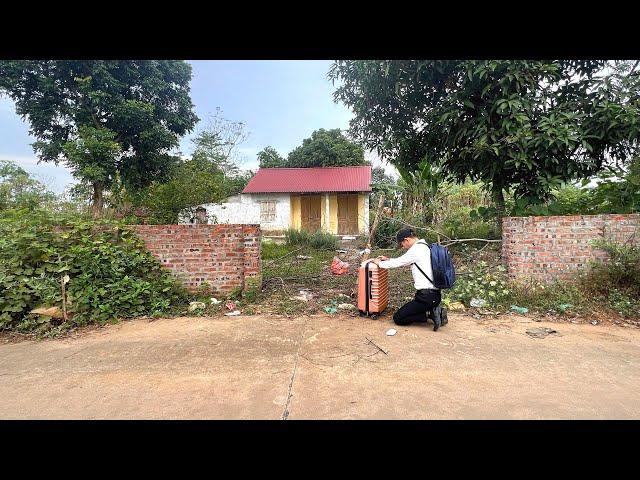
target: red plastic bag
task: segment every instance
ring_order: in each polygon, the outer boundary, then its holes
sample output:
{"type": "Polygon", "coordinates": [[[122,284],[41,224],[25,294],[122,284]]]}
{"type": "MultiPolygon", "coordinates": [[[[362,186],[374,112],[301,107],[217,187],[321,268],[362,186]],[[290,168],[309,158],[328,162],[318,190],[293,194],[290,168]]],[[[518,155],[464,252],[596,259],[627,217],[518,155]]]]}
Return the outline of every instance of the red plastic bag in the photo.
{"type": "Polygon", "coordinates": [[[348,263],[342,261],[336,256],[334,256],[331,266],[331,270],[332,274],[336,275],[340,275],[348,273],[349,265],[348,263]]]}

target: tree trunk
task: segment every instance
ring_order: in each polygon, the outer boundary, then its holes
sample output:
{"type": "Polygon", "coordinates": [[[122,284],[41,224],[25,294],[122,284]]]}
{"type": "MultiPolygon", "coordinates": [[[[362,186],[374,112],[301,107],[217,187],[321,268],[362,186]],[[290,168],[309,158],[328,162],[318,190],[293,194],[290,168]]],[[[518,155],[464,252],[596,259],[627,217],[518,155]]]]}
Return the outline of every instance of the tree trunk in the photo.
{"type": "Polygon", "coordinates": [[[499,188],[494,189],[492,193],[493,199],[496,209],[498,229],[500,233],[502,230],[502,220],[505,214],[505,203],[503,191],[501,187],[497,187],[499,188]]]}
{"type": "Polygon", "coordinates": [[[95,219],[101,217],[103,208],[103,190],[104,188],[102,182],[93,183],[92,208],[93,218],[95,219]]]}

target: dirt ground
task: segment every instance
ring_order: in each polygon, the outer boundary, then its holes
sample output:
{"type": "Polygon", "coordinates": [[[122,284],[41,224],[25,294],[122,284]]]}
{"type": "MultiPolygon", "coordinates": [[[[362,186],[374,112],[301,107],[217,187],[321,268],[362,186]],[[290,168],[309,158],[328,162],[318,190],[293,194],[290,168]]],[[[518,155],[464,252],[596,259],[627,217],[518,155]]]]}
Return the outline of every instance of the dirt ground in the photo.
{"type": "Polygon", "coordinates": [[[530,318],[515,316],[485,319],[450,314],[450,323],[435,333],[429,325],[394,327],[390,315],[376,320],[345,316],[315,316],[291,318],[270,316],[207,317],[128,321],[64,339],[0,344],[0,419],[542,419],[640,419],[640,329],[586,324],[535,322],[530,318]],[[546,327],[557,331],[541,339],[526,334],[527,329],[546,327]],[[395,337],[384,334],[390,328],[397,328],[395,337]]]}

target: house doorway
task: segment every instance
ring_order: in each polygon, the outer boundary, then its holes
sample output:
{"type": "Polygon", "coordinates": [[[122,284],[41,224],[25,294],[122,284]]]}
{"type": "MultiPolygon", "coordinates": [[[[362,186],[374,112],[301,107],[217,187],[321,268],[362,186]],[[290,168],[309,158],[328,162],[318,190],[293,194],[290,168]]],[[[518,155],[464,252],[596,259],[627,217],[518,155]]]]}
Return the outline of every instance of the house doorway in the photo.
{"type": "Polygon", "coordinates": [[[321,197],[318,195],[301,195],[301,229],[312,233],[321,229],[321,197]]]}
{"type": "Polygon", "coordinates": [[[338,219],[338,235],[358,235],[358,194],[338,194],[337,197],[338,219]]]}

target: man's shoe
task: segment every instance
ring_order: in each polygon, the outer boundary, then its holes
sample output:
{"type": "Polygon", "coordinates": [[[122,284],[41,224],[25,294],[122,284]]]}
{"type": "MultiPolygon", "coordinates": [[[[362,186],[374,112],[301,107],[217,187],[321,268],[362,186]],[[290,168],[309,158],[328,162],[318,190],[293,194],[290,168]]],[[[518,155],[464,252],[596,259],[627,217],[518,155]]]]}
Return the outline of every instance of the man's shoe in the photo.
{"type": "Polygon", "coordinates": [[[437,331],[440,327],[442,323],[442,309],[439,305],[433,309],[433,313],[432,317],[434,322],[434,326],[433,331],[437,331]]]}

